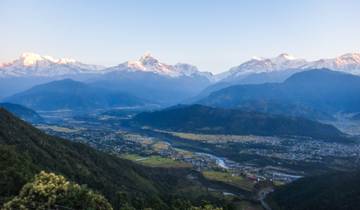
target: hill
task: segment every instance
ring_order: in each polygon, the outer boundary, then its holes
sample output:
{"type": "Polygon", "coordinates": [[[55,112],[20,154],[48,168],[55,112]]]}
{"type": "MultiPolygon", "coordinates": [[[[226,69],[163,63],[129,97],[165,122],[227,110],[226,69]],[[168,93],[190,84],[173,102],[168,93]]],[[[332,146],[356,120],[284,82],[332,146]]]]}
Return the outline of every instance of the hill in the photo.
{"type": "Polygon", "coordinates": [[[125,202],[129,202],[135,209],[141,209],[145,207],[151,207],[155,209],[169,209],[172,199],[180,198],[192,201],[202,198],[202,199],[211,198],[199,182],[185,178],[196,172],[185,168],[179,169],[175,168],[171,169],[167,168],[147,168],[99,151],[80,143],[76,143],[54,137],[47,135],[26,123],[18,119],[4,109],[0,109],[0,205],[19,193],[22,186],[34,177],[34,175],[43,170],[65,176],[71,181],[81,184],[85,184],[90,188],[99,191],[111,202],[115,209],[119,209],[119,206],[125,202]]]}
{"type": "Polygon", "coordinates": [[[24,120],[31,123],[39,123],[44,121],[42,117],[37,113],[33,110],[23,106],[17,104],[7,103],[0,103],[0,108],[3,108],[12,113],[23,120],[24,120]]]}
{"type": "Polygon", "coordinates": [[[326,174],[315,177],[306,177],[292,183],[279,188],[269,195],[267,199],[273,209],[285,210],[301,210],[305,209],[310,210],[336,210],[340,209],[347,210],[355,210],[359,208],[360,204],[359,195],[360,197],[360,172],[336,172],[338,173],[326,174]]]}
{"type": "Polygon", "coordinates": [[[65,79],[36,86],[27,90],[4,99],[4,101],[23,105],[36,110],[57,110],[61,109],[82,110],[87,110],[101,108],[105,108],[123,106],[133,106],[142,105],[143,101],[135,97],[128,94],[116,91],[111,91],[106,89],[98,88],[76,81],[68,79],[65,79]]]}
{"type": "Polygon", "coordinates": [[[315,111],[328,113],[345,112],[360,112],[360,77],[358,76],[333,71],[325,69],[318,69],[301,72],[293,75],[282,83],[270,83],[254,85],[237,85],[222,89],[213,93],[198,102],[201,104],[219,107],[241,107],[247,104],[261,103],[268,104],[285,104],[288,106],[306,107],[311,110],[315,111]]]}
{"type": "Polygon", "coordinates": [[[333,126],[320,123],[302,118],[293,118],[276,115],[270,115],[254,112],[248,112],[240,110],[215,108],[199,105],[192,105],[188,106],[179,106],[173,107],[159,111],[141,113],[135,116],[132,122],[134,125],[148,126],[156,128],[182,132],[188,132],[212,134],[254,135],[271,136],[304,136],[328,140],[343,140],[344,135],[333,126]]]}

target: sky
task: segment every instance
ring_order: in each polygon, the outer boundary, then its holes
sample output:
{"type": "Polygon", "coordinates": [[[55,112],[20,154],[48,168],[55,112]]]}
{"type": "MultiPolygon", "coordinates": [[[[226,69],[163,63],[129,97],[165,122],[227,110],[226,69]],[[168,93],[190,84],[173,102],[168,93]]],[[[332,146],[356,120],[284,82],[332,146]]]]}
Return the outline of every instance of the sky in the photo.
{"type": "Polygon", "coordinates": [[[180,62],[196,65],[200,70],[216,73],[225,71],[255,56],[262,57],[273,57],[284,52],[310,60],[333,57],[350,52],[360,52],[360,0],[354,0],[242,0],[100,0],[0,0],[0,62],[6,62],[16,59],[22,52],[30,52],[57,57],[70,57],[85,63],[109,66],[136,59],[146,52],[151,52],[153,56],[166,63],[173,64],[180,62]]]}

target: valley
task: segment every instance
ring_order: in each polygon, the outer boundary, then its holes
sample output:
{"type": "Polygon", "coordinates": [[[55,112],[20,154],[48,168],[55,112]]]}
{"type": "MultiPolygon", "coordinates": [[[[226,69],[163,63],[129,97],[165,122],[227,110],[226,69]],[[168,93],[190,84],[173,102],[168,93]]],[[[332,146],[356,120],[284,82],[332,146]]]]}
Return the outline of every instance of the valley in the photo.
{"type": "MultiPolygon", "coordinates": [[[[38,141],[50,138],[62,138],[55,141],[63,141],[80,146],[75,151],[66,147],[65,157],[71,157],[70,161],[90,161],[95,167],[88,178],[90,168],[81,165],[61,164],[47,152],[55,146],[49,142],[50,147],[42,146],[39,155],[49,156],[50,160],[39,165],[32,161],[33,168],[48,169],[69,177],[71,181],[87,184],[106,195],[111,205],[119,205],[117,200],[119,191],[129,197],[122,204],[142,209],[149,207],[165,209],[173,209],[177,205],[203,205],[203,201],[228,209],[276,209],[278,204],[285,206],[290,204],[283,201],[283,192],[296,193],[292,187],[315,177],[341,173],[354,173],[360,166],[360,151],[358,109],[360,102],[356,97],[360,86],[360,77],[324,69],[299,72],[293,75],[281,83],[271,83],[247,85],[234,85],[214,92],[195,103],[169,106],[167,102],[157,100],[153,101],[120,91],[102,87],[99,83],[93,81],[81,82],[69,79],[55,81],[45,84],[35,86],[25,91],[6,98],[0,106],[49,135],[41,134],[33,138],[34,133],[41,133],[14,120],[14,129],[21,130],[26,126],[26,140],[35,145],[29,150],[37,150],[38,141]],[[106,171],[107,178],[99,178],[101,167],[97,161],[109,161],[110,167],[116,167],[116,174],[123,174],[122,167],[133,167],[135,171],[128,173],[112,187],[109,183],[117,179],[113,172],[106,171]],[[87,156],[98,152],[100,159],[82,158],[78,150],[89,145],[87,156]],[[337,88],[339,78],[347,85],[337,88]],[[314,85],[320,92],[315,94],[309,84],[314,85]],[[121,162],[114,165],[110,164],[110,158],[121,162]],[[153,191],[155,197],[146,195],[145,191],[153,191]],[[320,83],[315,81],[322,77],[326,78],[320,83]],[[140,204],[135,198],[140,193],[140,204]],[[78,171],[73,167],[85,167],[78,171]],[[180,203],[171,203],[180,198],[180,203]],[[58,165],[52,166],[53,161],[58,165]],[[131,188],[135,182],[135,189],[131,188]]],[[[156,59],[144,56],[141,66],[153,61],[157,70],[164,70],[156,59]]],[[[12,117],[3,112],[3,121],[7,122],[12,117]]],[[[60,147],[55,156],[62,156],[61,151],[65,148],[60,147]]],[[[16,148],[28,150],[26,146],[19,144],[16,148]]],[[[11,127],[1,132],[13,132],[11,127]]],[[[304,199],[308,199],[312,195],[303,194],[304,199]]],[[[169,66],[171,70],[178,68],[169,66]]],[[[8,145],[4,149],[9,152],[8,145]]],[[[133,70],[126,73],[134,74],[133,70]]]]}
{"type": "MultiPolygon", "coordinates": [[[[74,116],[67,119],[65,124],[59,119],[64,119],[60,112],[57,118],[53,115],[49,121],[56,122],[56,126],[39,124],[36,126],[49,134],[84,143],[96,148],[145,165],[156,167],[190,167],[205,173],[220,172],[244,179],[253,184],[268,183],[272,186],[285,184],[306,176],[311,176],[338,170],[343,170],[347,171],[360,166],[360,144],[356,142],[341,143],[318,140],[308,137],[287,137],[242,135],[223,135],[176,132],[149,128],[150,127],[130,127],[128,121],[131,116],[125,117],[119,117],[119,110],[116,116],[110,116],[108,112],[95,114],[91,117],[74,116]]],[[[130,110],[124,110],[123,116],[130,110]]]]}

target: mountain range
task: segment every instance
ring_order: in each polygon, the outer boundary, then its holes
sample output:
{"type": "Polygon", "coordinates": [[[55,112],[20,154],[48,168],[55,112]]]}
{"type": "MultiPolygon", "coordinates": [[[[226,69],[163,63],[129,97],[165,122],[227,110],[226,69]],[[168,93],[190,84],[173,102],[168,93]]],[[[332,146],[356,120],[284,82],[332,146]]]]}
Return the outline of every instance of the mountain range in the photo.
{"type": "Polygon", "coordinates": [[[67,75],[83,74],[92,73],[100,73],[100,70],[106,68],[101,66],[85,64],[70,58],[61,58],[57,59],[50,56],[43,56],[33,53],[23,53],[19,58],[13,61],[6,63],[0,64],[0,77],[53,77],[67,75]]]}
{"type": "Polygon", "coordinates": [[[360,74],[360,53],[349,53],[333,58],[326,58],[313,61],[308,61],[304,59],[295,57],[287,53],[283,53],[275,57],[271,58],[256,57],[244,62],[237,66],[233,67],[226,71],[217,75],[213,75],[208,72],[200,72],[197,67],[189,64],[181,63],[170,65],[163,63],[149,53],[145,53],[139,60],[134,60],[125,62],[113,67],[108,67],[97,65],[85,64],[74,59],[70,58],[55,58],[51,56],[44,56],[34,53],[23,53],[19,58],[10,62],[0,64],[0,77],[37,77],[53,77],[66,75],[85,74],[102,74],[107,72],[120,70],[125,71],[137,71],[150,72],[171,77],[188,76],[198,75],[199,76],[204,76],[211,80],[225,81],[251,74],[275,72],[283,71],[293,69],[315,69],[326,68],[338,71],[342,71],[354,74],[360,74]]]}
{"type": "Polygon", "coordinates": [[[96,87],[80,82],[69,79],[65,79],[35,86],[25,91],[6,98],[3,101],[19,104],[35,110],[65,110],[63,109],[72,110],[88,110],[129,106],[139,106],[144,104],[144,101],[134,96],[129,95],[129,94],[96,87]]]}
{"type": "Polygon", "coordinates": [[[197,94],[211,83],[212,73],[201,72],[194,66],[187,64],[183,64],[169,65],[161,62],[149,54],[144,54],[139,60],[126,62],[117,66],[108,68],[103,71],[107,72],[86,82],[99,87],[126,92],[141,98],[151,100],[164,105],[175,104],[197,94]]]}
{"type": "Polygon", "coordinates": [[[47,83],[55,80],[66,79],[71,79],[93,85],[101,88],[128,93],[137,97],[153,101],[159,104],[166,105],[171,105],[188,101],[194,102],[208,95],[212,92],[237,84],[257,84],[271,82],[283,82],[293,74],[310,69],[327,68],[338,71],[354,74],[360,74],[360,54],[356,53],[348,53],[335,58],[327,59],[321,59],[314,61],[307,61],[285,53],[279,55],[273,58],[254,58],[239,65],[223,73],[216,75],[206,72],[200,71],[197,67],[190,64],[180,63],[174,65],[170,65],[162,62],[147,52],[137,60],[127,61],[112,67],[107,67],[96,65],[85,64],[76,60],[67,58],[54,58],[50,56],[43,56],[33,53],[24,53],[16,60],[6,63],[0,64],[0,97],[4,98],[28,89],[36,85],[47,83]]]}
{"type": "Polygon", "coordinates": [[[255,57],[250,60],[243,63],[238,66],[233,67],[227,71],[214,76],[216,81],[215,84],[210,85],[202,91],[196,96],[186,101],[191,103],[207,96],[212,92],[234,85],[241,84],[256,84],[282,82],[294,74],[303,71],[311,69],[320,69],[324,68],[356,75],[360,75],[360,53],[349,53],[333,58],[321,59],[314,61],[307,61],[307,60],[295,57],[286,53],[284,53],[272,58],[263,58],[255,57]]]}
{"type": "Polygon", "coordinates": [[[128,61],[113,67],[106,68],[101,66],[84,64],[73,59],[68,59],[64,58],[58,59],[48,56],[43,56],[32,53],[23,53],[20,58],[11,62],[0,65],[0,97],[7,97],[14,94],[28,89],[36,85],[47,83],[55,80],[66,79],[71,79],[94,85],[101,88],[124,92],[131,94],[140,98],[149,99],[163,104],[176,103],[187,98],[195,95],[212,82],[213,74],[206,72],[200,72],[195,66],[188,64],[180,63],[173,65],[169,65],[161,62],[148,53],[134,61],[128,61]]]}
{"type": "MultiPolygon", "coordinates": [[[[360,77],[354,75],[341,72],[333,71],[326,69],[318,69],[314,70],[309,70],[297,73],[292,76],[282,83],[272,83],[245,85],[236,85],[228,87],[212,93],[207,97],[201,99],[198,103],[210,106],[232,108],[238,108],[251,107],[262,112],[271,112],[274,110],[281,113],[281,107],[288,105],[289,109],[283,109],[282,114],[290,114],[287,110],[292,109],[295,115],[297,107],[302,108],[299,110],[307,110],[303,108],[306,108],[312,112],[324,112],[329,114],[333,114],[341,112],[350,113],[355,113],[360,112],[360,77]],[[281,104],[281,106],[276,105],[281,104]]],[[[298,112],[299,115],[304,114],[304,117],[310,114],[298,112]]]]}
{"type": "Polygon", "coordinates": [[[262,58],[256,57],[239,65],[240,66],[233,67],[228,71],[221,74],[217,75],[220,80],[227,81],[239,80],[250,74],[268,73],[279,72],[288,70],[292,70],[299,69],[297,70],[318,69],[324,68],[331,69],[337,71],[341,71],[358,75],[360,74],[360,53],[351,53],[345,54],[335,58],[324,59],[320,59],[315,61],[306,61],[305,59],[297,58],[287,53],[283,53],[273,58],[262,58]]]}

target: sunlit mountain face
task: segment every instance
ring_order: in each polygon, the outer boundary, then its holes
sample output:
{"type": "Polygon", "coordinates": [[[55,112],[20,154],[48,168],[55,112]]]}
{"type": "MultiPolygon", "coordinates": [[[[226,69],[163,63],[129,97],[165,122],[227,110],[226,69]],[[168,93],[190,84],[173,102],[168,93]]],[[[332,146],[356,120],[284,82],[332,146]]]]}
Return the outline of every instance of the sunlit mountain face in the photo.
{"type": "Polygon", "coordinates": [[[104,68],[104,67],[96,65],[92,65],[84,64],[73,59],[67,58],[61,58],[57,59],[50,56],[43,56],[33,53],[23,53],[19,58],[13,61],[6,63],[0,64],[0,76],[3,77],[53,77],[65,75],[69,75],[87,73],[95,73],[100,70],[104,68]]]}
{"type": "Polygon", "coordinates": [[[232,68],[228,71],[217,75],[218,78],[224,81],[228,81],[235,80],[242,77],[252,74],[267,73],[272,73],[291,70],[321,69],[322,68],[333,69],[331,70],[341,71],[358,75],[360,74],[360,53],[350,53],[342,55],[338,57],[325,59],[321,59],[314,61],[308,61],[304,59],[295,57],[286,53],[284,53],[272,58],[262,58],[256,57],[237,66],[232,68]]]}
{"type": "Polygon", "coordinates": [[[333,58],[326,58],[313,61],[308,61],[304,59],[293,56],[287,53],[283,53],[273,58],[269,58],[255,57],[217,75],[213,75],[208,72],[199,71],[197,67],[193,65],[184,63],[178,63],[174,65],[165,64],[148,52],[136,60],[128,61],[113,67],[106,67],[99,65],[85,64],[72,58],[55,58],[51,56],[44,56],[34,53],[23,53],[18,59],[0,64],[0,77],[7,77],[38,76],[47,77],[76,74],[95,73],[101,73],[118,70],[137,71],[151,72],[172,77],[199,75],[205,76],[212,80],[214,78],[227,80],[231,77],[237,77],[249,74],[274,72],[292,69],[315,69],[326,68],[338,71],[342,71],[354,74],[360,74],[360,53],[349,53],[333,58]]]}

